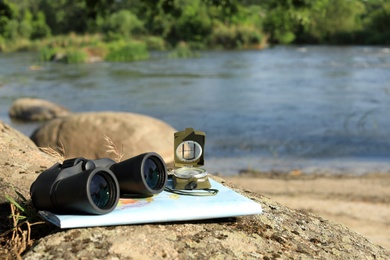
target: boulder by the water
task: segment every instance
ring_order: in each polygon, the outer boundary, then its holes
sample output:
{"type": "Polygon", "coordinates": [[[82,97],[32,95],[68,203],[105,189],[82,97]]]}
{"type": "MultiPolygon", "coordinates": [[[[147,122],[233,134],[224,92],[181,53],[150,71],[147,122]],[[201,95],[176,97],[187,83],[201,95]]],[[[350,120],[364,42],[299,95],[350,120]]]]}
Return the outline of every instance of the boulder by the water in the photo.
{"type": "Polygon", "coordinates": [[[21,98],[16,100],[15,100],[9,110],[9,116],[14,119],[25,121],[43,121],[58,117],[66,116],[70,113],[68,109],[60,105],[51,102],[46,100],[33,98],[21,98]]]}
{"type": "MultiPolygon", "coordinates": [[[[0,255],[5,259],[20,259],[23,252],[23,259],[388,259],[390,252],[384,248],[374,244],[359,234],[343,226],[306,212],[300,212],[284,206],[266,197],[238,187],[219,178],[213,177],[218,181],[233,188],[237,191],[261,204],[263,208],[263,214],[236,218],[174,223],[84,228],[62,230],[56,229],[49,235],[43,235],[53,229],[52,224],[38,225],[22,225],[18,227],[20,237],[18,249],[22,251],[10,251],[5,242],[0,245],[0,255]],[[30,238],[27,234],[29,230],[36,235],[30,238]]],[[[4,183],[26,194],[31,184],[42,170],[52,166],[56,160],[40,152],[27,137],[0,122],[0,155],[2,159],[0,163],[1,191],[11,196],[10,189],[4,190],[4,183]]],[[[1,238],[11,239],[11,233],[5,234],[1,221],[1,238]]],[[[4,219],[8,218],[1,210],[0,217],[4,219]]]]}
{"type": "Polygon", "coordinates": [[[84,157],[90,159],[109,157],[118,161],[118,156],[111,150],[115,150],[119,153],[123,153],[122,160],[147,152],[155,152],[161,155],[167,164],[173,161],[173,142],[175,129],[163,121],[147,116],[138,114],[121,112],[90,112],[88,113],[73,114],[66,117],[54,119],[44,124],[32,134],[31,139],[40,147],[50,147],[54,149],[63,148],[66,158],[79,157],[84,157]],[[109,147],[110,142],[116,146],[116,148],[109,147]]]}
{"type": "Polygon", "coordinates": [[[23,196],[28,197],[29,189],[32,182],[36,178],[36,174],[41,172],[56,162],[56,159],[47,155],[40,151],[36,145],[26,136],[1,121],[0,122],[0,204],[5,201],[4,195],[15,196],[17,191],[23,195],[23,196]]]}

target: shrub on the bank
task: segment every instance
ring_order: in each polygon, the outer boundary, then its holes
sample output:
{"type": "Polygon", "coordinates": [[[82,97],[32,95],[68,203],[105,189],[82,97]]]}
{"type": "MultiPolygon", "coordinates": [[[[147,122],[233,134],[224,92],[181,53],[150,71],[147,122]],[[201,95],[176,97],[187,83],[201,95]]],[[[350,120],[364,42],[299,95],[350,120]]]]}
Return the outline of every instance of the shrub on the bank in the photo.
{"type": "Polygon", "coordinates": [[[150,56],[145,43],[132,41],[133,42],[117,41],[118,42],[104,43],[100,43],[95,45],[87,46],[80,48],[71,47],[69,48],[59,48],[47,47],[41,48],[39,54],[40,60],[44,61],[48,61],[52,60],[65,62],[68,63],[81,63],[86,62],[89,56],[99,57],[103,60],[118,62],[134,61],[146,59],[150,56]]]}
{"type": "Polygon", "coordinates": [[[58,51],[57,49],[49,47],[44,47],[39,50],[39,59],[42,61],[50,61],[52,58],[58,51]]]}
{"type": "Polygon", "coordinates": [[[48,38],[42,41],[42,45],[54,48],[67,48],[71,47],[78,48],[87,46],[96,45],[100,42],[102,41],[101,36],[96,34],[77,35],[77,34],[72,33],[68,35],[64,35],[53,37],[48,38]]]}
{"type": "Polygon", "coordinates": [[[212,33],[210,37],[210,45],[219,48],[226,48],[230,49],[239,48],[245,48],[257,46],[261,44],[263,36],[259,29],[255,28],[254,26],[246,25],[237,25],[228,26],[221,24],[214,28],[212,33]]]}
{"type": "Polygon", "coordinates": [[[390,44],[390,26],[389,28],[390,20],[390,3],[385,3],[381,8],[376,10],[367,18],[368,22],[369,33],[367,33],[366,42],[364,43],[373,44],[390,44]]]}
{"type": "Polygon", "coordinates": [[[163,51],[161,50],[166,50],[166,43],[163,38],[155,36],[144,36],[146,37],[142,37],[142,41],[144,41],[146,45],[148,50],[158,50],[163,51]]]}
{"type": "Polygon", "coordinates": [[[83,49],[70,48],[66,49],[56,48],[44,47],[39,50],[39,59],[42,61],[57,61],[64,62],[70,64],[85,63],[88,57],[88,56],[87,52],[83,49]]]}
{"type": "Polygon", "coordinates": [[[65,63],[72,64],[85,63],[88,57],[87,53],[83,50],[72,48],[67,50],[66,49],[64,60],[65,63]]]}
{"type": "Polygon", "coordinates": [[[105,34],[106,40],[113,41],[131,37],[132,35],[136,35],[140,33],[143,29],[143,24],[131,11],[127,10],[120,10],[120,11],[112,14],[108,19],[104,21],[100,21],[101,25],[100,24],[101,31],[105,34]]]}
{"type": "Polygon", "coordinates": [[[110,61],[123,62],[130,61],[134,61],[141,60],[149,58],[149,53],[147,49],[146,44],[142,42],[138,42],[134,41],[130,42],[120,41],[116,41],[118,42],[113,42],[108,44],[108,53],[105,59],[105,60],[110,61]]]}
{"type": "Polygon", "coordinates": [[[175,48],[174,50],[169,53],[169,58],[173,59],[178,58],[188,58],[199,57],[200,55],[199,53],[192,50],[189,45],[184,42],[180,42],[175,48]]]}

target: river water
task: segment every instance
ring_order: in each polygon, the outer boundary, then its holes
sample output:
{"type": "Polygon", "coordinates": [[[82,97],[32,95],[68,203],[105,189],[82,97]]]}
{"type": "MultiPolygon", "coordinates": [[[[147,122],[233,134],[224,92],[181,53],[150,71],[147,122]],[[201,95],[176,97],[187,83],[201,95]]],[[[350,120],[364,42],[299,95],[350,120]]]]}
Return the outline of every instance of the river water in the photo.
{"type": "Polygon", "coordinates": [[[369,171],[390,172],[390,48],[383,47],[279,46],[257,51],[224,51],[202,52],[199,58],[187,59],[169,59],[167,53],[154,52],[149,60],[129,63],[104,63],[73,65],[38,62],[36,53],[0,54],[0,119],[29,136],[36,127],[36,123],[23,123],[11,121],[8,116],[8,110],[14,100],[23,97],[33,97],[45,99],[65,106],[74,112],[111,110],[141,113],[163,120],[179,130],[189,127],[206,132],[205,168],[214,173],[233,174],[244,168],[263,170],[284,170],[301,169],[305,172],[350,172],[359,174],[369,171]]]}

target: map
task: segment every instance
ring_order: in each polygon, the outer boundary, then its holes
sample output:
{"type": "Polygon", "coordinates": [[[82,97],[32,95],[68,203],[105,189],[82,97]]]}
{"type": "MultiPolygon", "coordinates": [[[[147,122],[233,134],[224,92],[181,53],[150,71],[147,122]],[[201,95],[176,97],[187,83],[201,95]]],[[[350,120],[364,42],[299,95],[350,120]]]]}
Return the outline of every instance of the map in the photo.
{"type": "MultiPolygon", "coordinates": [[[[262,214],[262,208],[260,204],[242,195],[214,180],[210,179],[213,188],[219,191],[215,196],[197,196],[181,195],[164,191],[152,197],[139,199],[129,199],[121,198],[118,203],[117,207],[110,213],[102,215],[64,215],[56,214],[46,211],[39,211],[40,215],[48,221],[61,228],[71,228],[101,226],[123,225],[136,224],[152,223],[173,222],[231,217],[258,214],[262,214]]],[[[169,179],[167,186],[171,186],[172,184],[169,179]]]]}

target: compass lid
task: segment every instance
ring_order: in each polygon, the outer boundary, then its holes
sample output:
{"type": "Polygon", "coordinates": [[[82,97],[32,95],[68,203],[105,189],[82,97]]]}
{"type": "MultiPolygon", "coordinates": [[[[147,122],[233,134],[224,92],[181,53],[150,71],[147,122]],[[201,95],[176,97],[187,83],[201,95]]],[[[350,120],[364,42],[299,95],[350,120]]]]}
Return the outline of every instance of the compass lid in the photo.
{"type": "Polygon", "coordinates": [[[176,167],[181,167],[190,166],[195,167],[204,165],[204,155],[205,133],[202,131],[196,131],[192,128],[187,128],[183,131],[177,132],[174,135],[174,163],[176,167]]]}

